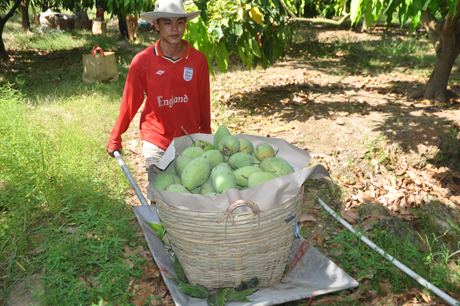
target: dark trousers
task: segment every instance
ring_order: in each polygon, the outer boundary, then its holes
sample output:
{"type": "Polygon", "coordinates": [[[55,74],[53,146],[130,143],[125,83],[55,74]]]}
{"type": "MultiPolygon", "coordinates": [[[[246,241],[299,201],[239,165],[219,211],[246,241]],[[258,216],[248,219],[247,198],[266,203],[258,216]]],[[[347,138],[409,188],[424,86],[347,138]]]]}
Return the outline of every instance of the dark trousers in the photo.
{"type": "Polygon", "coordinates": [[[119,19],[118,23],[121,36],[122,39],[129,38],[128,31],[128,29],[126,19],[120,12],[118,18],[119,19]]]}

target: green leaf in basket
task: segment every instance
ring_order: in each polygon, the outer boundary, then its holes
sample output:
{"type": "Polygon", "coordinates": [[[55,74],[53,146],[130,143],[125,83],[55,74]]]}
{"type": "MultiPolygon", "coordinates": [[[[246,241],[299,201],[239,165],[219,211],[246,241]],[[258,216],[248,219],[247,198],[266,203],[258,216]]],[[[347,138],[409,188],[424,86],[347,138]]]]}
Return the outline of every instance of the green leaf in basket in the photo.
{"type": "Polygon", "coordinates": [[[248,289],[248,286],[246,282],[242,281],[236,288],[235,286],[235,290],[238,291],[242,291],[248,289]]]}
{"type": "Polygon", "coordinates": [[[291,265],[292,264],[287,264],[283,273],[283,278],[289,270],[291,265]]]}
{"type": "Polygon", "coordinates": [[[168,233],[165,233],[163,237],[163,239],[162,239],[164,244],[169,246],[170,245],[171,245],[170,239],[169,238],[168,233]]]}
{"type": "Polygon", "coordinates": [[[254,288],[258,286],[259,285],[259,281],[257,277],[255,277],[251,279],[247,283],[243,281],[236,287],[235,286],[235,290],[239,292],[248,289],[254,288]]]}
{"type": "Polygon", "coordinates": [[[248,289],[241,291],[238,292],[233,289],[230,289],[227,291],[226,298],[228,302],[236,301],[245,302],[249,302],[251,301],[247,299],[247,296],[250,295],[259,289],[260,288],[252,288],[248,289]]]}
{"type": "Polygon", "coordinates": [[[250,279],[247,284],[249,290],[251,288],[255,288],[259,285],[259,281],[257,277],[253,277],[255,278],[250,279]]]}
{"type": "Polygon", "coordinates": [[[216,291],[216,292],[209,296],[207,300],[207,304],[210,306],[221,306],[225,305],[226,299],[227,288],[221,288],[216,291]]]}
{"type": "Polygon", "coordinates": [[[160,223],[158,224],[150,222],[146,222],[158,235],[161,241],[163,238],[163,237],[165,230],[160,221],[160,223]]]}
{"type": "Polygon", "coordinates": [[[183,292],[193,297],[200,298],[208,298],[209,296],[209,290],[204,286],[199,284],[192,286],[194,285],[189,285],[182,282],[181,281],[178,285],[178,289],[183,292]]]}
{"type": "Polygon", "coordinates": [[[189,284],[189,282],[181,265],[177,258],[177,256],[174,256],[174,269],[176,273],[178,279],[182,282],[186,284],[189,284]]]}

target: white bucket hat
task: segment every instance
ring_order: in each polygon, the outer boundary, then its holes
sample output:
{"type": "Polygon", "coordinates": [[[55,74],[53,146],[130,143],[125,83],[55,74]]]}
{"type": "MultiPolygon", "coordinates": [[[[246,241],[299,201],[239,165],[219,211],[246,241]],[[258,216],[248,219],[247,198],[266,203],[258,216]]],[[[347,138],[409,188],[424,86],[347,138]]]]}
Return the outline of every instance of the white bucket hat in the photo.
{"type": "Polygon", "coordinates": [[[157,0],[155,4],[155,10],[152,12],[147,12],[140,15],[143,19],[149,22],[163,18],[176,18],[185,17],[187,21],[191,20],[195,18],[200,14],[201,10],[185,13],[185,8],[183,0],[157,0]]]}

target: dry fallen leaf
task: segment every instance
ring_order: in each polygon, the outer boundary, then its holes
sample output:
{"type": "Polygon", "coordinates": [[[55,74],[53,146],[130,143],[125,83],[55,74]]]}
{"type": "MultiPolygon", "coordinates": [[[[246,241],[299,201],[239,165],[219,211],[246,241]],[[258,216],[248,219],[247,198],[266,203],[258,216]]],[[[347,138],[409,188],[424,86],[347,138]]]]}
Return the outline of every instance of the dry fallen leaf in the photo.
{"type": "Polygon", "coordinates": [[[359,216],[357,213],[347,210],[342,210],[342,213],[341,211],[340,216],[348,222],[353,225],[353,224],[357,224],[358,220],[359,220],[359,216]]]}
{"type": "Polygon", "coordinates": [[[357,195],[358,200],[362,203],[374,202],[378,202],[378,200],[377,200],[366,193],[361,193],[357,195]]]}
{"type": "Polygon", "coordinates": [[[315,222],[318,220],[314,217],[310,215],[306,214],[302,214],[298,220],[297,220],[299,223],[304,222],[310,221],[315,222]]]}

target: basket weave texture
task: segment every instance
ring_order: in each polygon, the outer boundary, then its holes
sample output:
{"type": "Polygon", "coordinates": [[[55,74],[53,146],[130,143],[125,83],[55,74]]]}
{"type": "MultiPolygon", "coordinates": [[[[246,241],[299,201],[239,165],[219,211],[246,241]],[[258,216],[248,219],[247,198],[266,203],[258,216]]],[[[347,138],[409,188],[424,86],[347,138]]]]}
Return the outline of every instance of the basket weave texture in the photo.
{"type": "Polygon", "coordinates": [[[276,286],[282,278],[292,246],[293,240],[294,219],[286,222],[290,215],[294,216],[299,212],[302,199],[302,192],[293,198],[277,206],[264,210],[263,213],[256,214],[252,211],[246,212],[234,212],[224,221],[216,223],[225,216],[223,212],[212,212],[183,210],[172,207],[157,198],[156,203],[159,216],[170,240],[172,248],[183,268],[188,279],[191,284],[200,284],[210,289],[238,286],[242,281],[246,282],[255,277],[259,279],[259,287],[267,287],[276,286]]]}

